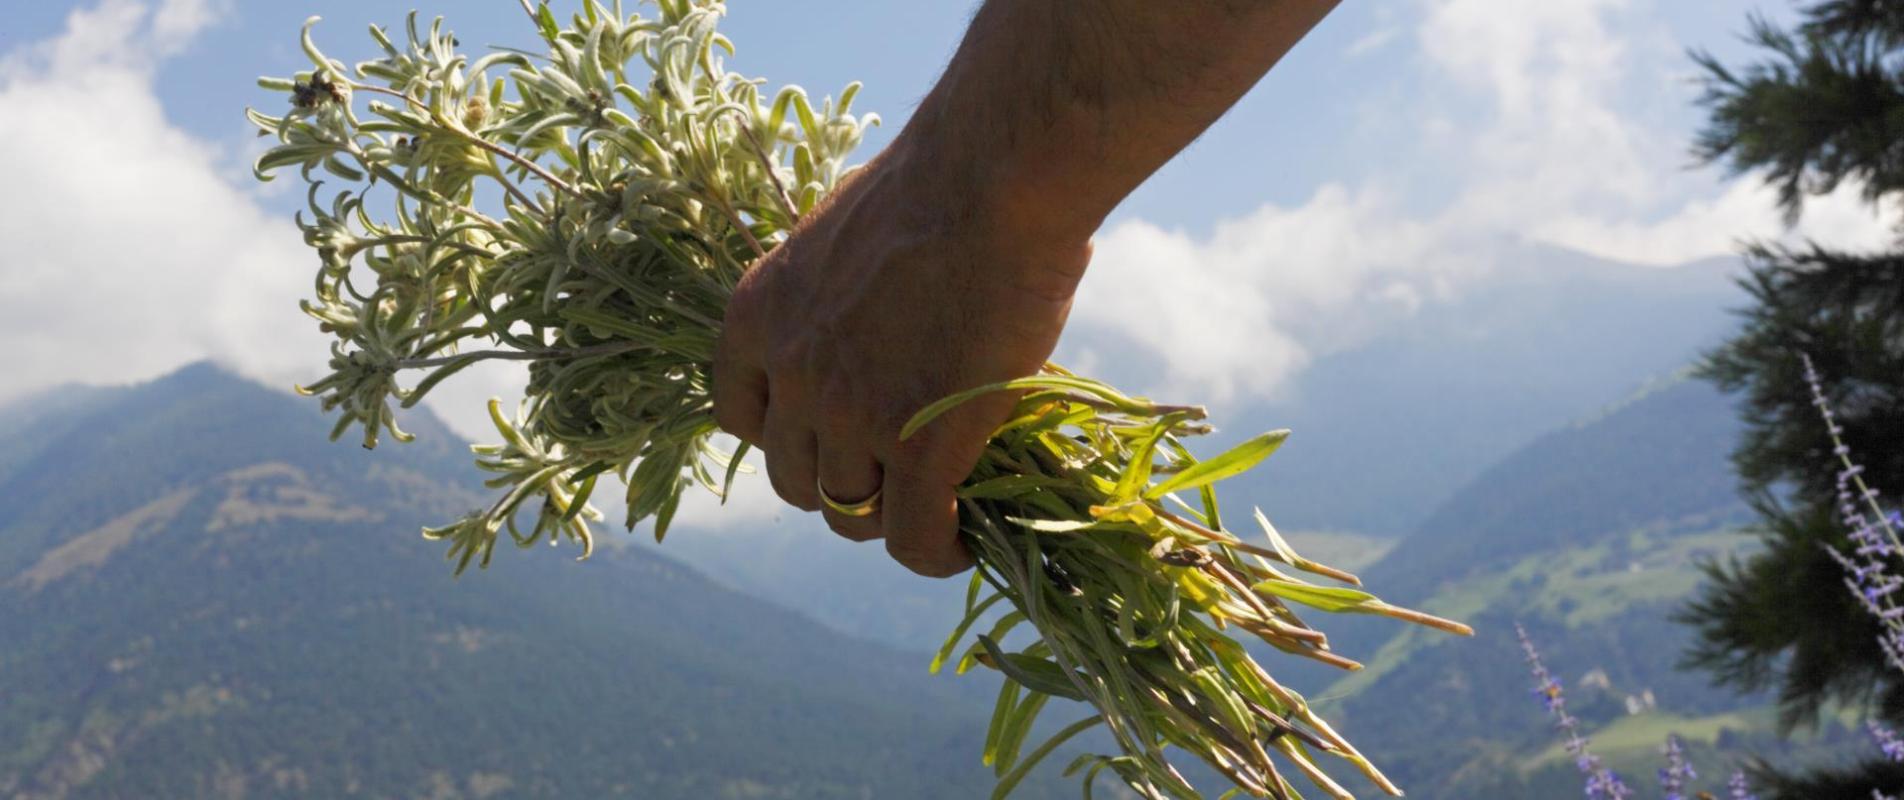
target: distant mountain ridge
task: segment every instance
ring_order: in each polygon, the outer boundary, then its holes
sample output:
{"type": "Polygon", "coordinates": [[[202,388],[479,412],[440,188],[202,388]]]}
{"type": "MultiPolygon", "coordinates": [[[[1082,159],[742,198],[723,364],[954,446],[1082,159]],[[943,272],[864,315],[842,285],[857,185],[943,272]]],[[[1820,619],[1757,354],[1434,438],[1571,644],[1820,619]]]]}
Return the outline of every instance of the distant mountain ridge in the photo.
{"type": "Polygon", "coordinates": [[[1418,529],[1364,576],[1399,602],[1416,602],[1433,592],[1432,580],[1464,577],[1523,557],[1650,525],[1689,526],[1708,529],[1738,526],[1750,520],[1730,468],[1729,454],[1742,427],[1733,404],[1705,383],[1681,379],[1655,388],[1584,421],[1543,435],[1486,470],[1434,510],[1418,529]]]}
{"type": "MultiPolygon", "coordinates": [[[[1515,624],[1526,626],[1569,691],[1570,708],[1586,722],[1599,752],[1637,782],[1659,766],[1658,749],[1669,732],[1683,737],[1703,775],[1727,775],[1747,754],[1789,759],[1819,752],[1816,744],[1782,742],[1773,733],[1773,712],[1765,698],[1740,697],[1710,686],[1708,676],[1675,668],[1691,633],[1668,618],[1701,580],[1697,562],[1752,545],[1738,530],[1751,519],[1736,490],[1728,456],[1741,428],[1732,401],[1701,381],[1668,382],[1588,420],[1547,434],[1502,460],[1437,508],[1424,525],[1362,575],[1384,598],[1464,620],[1477,629],[1473,640],[1439,638],[1354,619],[1330,631],[1337,650],[1368,663],[1366,670],[1345,676],[1306,673],[1299,685],[1315,685],[1331,714],[1418,797],[1430,800],[1501,800],[1577,796],[1580,783],[1536,697],[1516,640],[1515,624]]],[[[1827,727],[1826,741],[1853,737],[1850,730],[1827,727]]]]}
{"type": "MultiPolygon", "coordinates": [[[[989,792],[992,775],[977,762],[989,705],[983,681],[929,678],[922,658],[843,637],[792,613],[721,588],[668,559],[635,549],[603,552],[585,565],[545,554],[498,558],[494,569],[452,580],[440,546],[418,538],[418,527],[479,503],[460,444],[428,416],[409,419],[424,441],[370,452],[325,440],[328,424],[311,405],[201,364],[150,384],[106,393],[40,419],[49,435],[0,447],[13,466],[0,480],[0,662],[0,797],[28,799],[111,797],[310,797],[969,798],[989,792]]],[[[1028,798],[1076,791],[1055,778],[1029,787],[1028,798]]]]}
{"type": "Polygon", "coordinates": [[[1417,530],[1442,501],[1527,442],[1618,401],[1650,381],[1668,378],[1737,326],[1729,311],[1745,299],[1733,281],[1738,261],[1722,257],[1665,269],[1617,263],[1562,249],[1526,244],[1503,244],[1496,259],[1507,266],[1450,299],[1427,302],[1409,323],[1356,348],[1323,357],[1296,379],[1285,397],[1251,410],[1244,418],[1217,420],[1239,436],[1261,429],[1289,428],[1295,431],[1281,454],[1235,488],[1287,529],[1349,531],[1400,538],[1417,530]]]}

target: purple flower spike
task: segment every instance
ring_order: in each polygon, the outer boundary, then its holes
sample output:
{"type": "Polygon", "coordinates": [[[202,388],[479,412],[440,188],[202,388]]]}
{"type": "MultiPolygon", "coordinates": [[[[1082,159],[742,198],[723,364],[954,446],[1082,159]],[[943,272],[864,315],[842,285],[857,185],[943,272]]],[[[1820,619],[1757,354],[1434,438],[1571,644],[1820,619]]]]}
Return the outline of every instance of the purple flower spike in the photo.
{"type": "MultiPolygon", "coordinates": [[[[1851,460],[1851,451],[1843,437],[1812,361],[1801,354],[1814,401],[1826,425],[1838,464],[1837,488],[1841,520],[1848,529],[1852,550],[1849,554],[1827,544],[1827,549],[1847,573],[1846,586],[1885,627],[1879,639],[1890,665],[1904,673],[1904,606],[1899,605],[1900,589],[1904,589],[1904,578],[1893,572],[1893,558],[1904,557],[1904,541],[1900,541],[1899,531],[1904,528],[1904,513],[1897,509],[1885,510],[1880,504],[1880,493],[1863,480],[1864,467],[1851,460]]],[[[1867,726],[1886,758],[1904,763],[1904,742],[1891,730],[1872,720],[1867,726]]],[[[1896,800],[1874,789],[1873,800],[1896,800]]]]}
{"type": "Polygon", "coordinates": [[[1852,460],[1850,447],[1845,441],[1814,365],[1808,356],[1801,355],[1811,393],[1830,437],[1838,476],[1837,482],[1840,517],[1849,531],[1850,554],[1828,545],[1827,549],[1847,573],[1846,586],[1865,608],[1881,622],[1885,629],[1879,640],[1891,665],[1904,672],[1904,607],[1899,600],[1904,597],[1904,579],[1894,571],[1894,559],[1904,556],[1904,541],[1900,541],[1899,531],[1904,528],[1904,513],[1897,509],[1885,510],[1880,504],[1878,491],[1863,481],[1864,468],[1852,460]]]}
{"type": "Polygon", "coordinates": [[[1567,711],[1561,683],[1545,667],[1540,655],[1524,628],[1516,624],[1516,630],[1522,648],[1535,680],[1534,693],[1541,698],[1543,705],[1556,719],[1556,728],[1562,733],[1567,752],[1574,757],[1576,766],[1586,777],[1584,788],[1587,800],[1625,800],[1633,796],[1632,790],[1596,756],[1588,752],[1588,742],[1580,733],[1580,722],[1567,711]]]}
{"type": "Polygon", "coordinates": [[[1752,793],[1746,776],[1743,771],[1736,771],[1729,782],[1730,800],[1757,800],[1756,796],[1752,793]]]}
{"type": "Polygon", "coordinates": [[[1892,761],[1904,762],[1904,740],[1900,740],[1897,734],[1874,720],[1867,721],[1868,728],[1885,756],[1892,761]]]}
{"type": "Polygon", "coordinates": [[[1691,781],[1697,777],[1693,767],[1686,761],[1683,750],[1677,737],[1668,735],[1665,747],[1667,766],[1658,772],[1664,800],[1686,800],[1686,791],[1691,781]]]}

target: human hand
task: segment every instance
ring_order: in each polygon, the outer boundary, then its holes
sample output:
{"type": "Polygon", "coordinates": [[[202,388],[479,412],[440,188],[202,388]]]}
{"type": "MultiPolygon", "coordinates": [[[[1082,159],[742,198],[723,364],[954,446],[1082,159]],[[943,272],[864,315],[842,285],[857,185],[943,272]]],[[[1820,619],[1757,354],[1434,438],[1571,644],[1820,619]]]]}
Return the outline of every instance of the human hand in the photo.
{"type": "Polygon", "coordinates": [[[899,430],[920,408],[964,389],[1036,373],[1052,353],[1090,255],[1089,238],[1054,235],[1033,216],[988,203],[985,192],[938,173],[942,163],[896,144],[849,177],[739,283],[727,309],[714,367],[714,411],[722,429],[764,450],[772,487],[785,502],[808,511],[822,510],[832,530],[857,542],[884,537],[891,557],[919,574],[945,578],[973,563],[957,536],[956,488],[973,470],[991,433],[1003,422],[1016,398],[1006,394],[986,395],[954,409],[901,442],[899,430]],[[873,514],[851,517],[822,503],[822,490],[837,503],[850,504],[878,496],[873,514]]]}

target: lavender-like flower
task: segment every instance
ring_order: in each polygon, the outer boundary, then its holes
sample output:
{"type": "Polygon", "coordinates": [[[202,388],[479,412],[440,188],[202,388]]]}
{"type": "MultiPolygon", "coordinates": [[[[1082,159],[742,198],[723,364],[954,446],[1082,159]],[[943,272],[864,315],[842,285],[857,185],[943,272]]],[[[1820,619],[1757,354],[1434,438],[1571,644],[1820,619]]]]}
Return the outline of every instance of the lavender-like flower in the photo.
{"type": "Polygon", "coordinates": [[[1535,646],[1523,627],[1517,624],[1516,629],[1521,646],[1536,682],[1534,692],[1542,701],[1546,708],[1556,719],[1556,727],[1563,735],[1567,752],[1574,757],[1576,767],[1586,776],[1585,793],[1588,800],[1623,800],[1632,797],[1632,792],[1616,773],[1607,768],[1601,760],[1588,751],[1588,740],[1580,734],[1580,722],[1567,711],[1561,682],[1546,669],[1535,646]]]}
{"type": "Polygon", "coordinates": [[[1879,744],[1882,751],[1886,757],[1893,761],[1904,762],[1904,741],[1899,738],[1897,734],[1875,721],[1867,721],[1867,725],[1873,737],[1879,744]]]}
{"type": "Polygon", "coordinates": [[[1742,771],[1735,771],[1729,782],[1730,800],[1757,800],[1756,796],[1751,792],[1746,774],[1742,771]]]}
{"type": "MultiPolygon", "coordinates": [[[[1878,640],[1892,666],[1904,673],[1904,605],[1899,605],[1900,589],[1904,589],[1904,578],[1893,572],[1891,560],[1904,555],[1904,541],[1900,541],[1899,530],[1904,528],[1904,515],[1897,510],[1886,511],[1879,502],[1879,492],[1863,480],[1864,467],[1851,459],[1850,450],[1823,389],[1822,382],[1809,355],[1801,355],[1813,401],[1825,423],[1839,466],[1837,485],[1840,518],[1850,531],[1851,552],[1847,553],[1832,545],[1825,548],[1847,573],[1846,586],[1885,627],[1878,640]]],[[[1872,720],[1867,725],[1886,756],[1895,761],[1904,761],[1904,746],[1895,733],[1872,720]]]]}
{"type": "Polygon", "coordinates": [[[1666,740],[1665,751],[1667,766],[1658,772],[1659,780],[1663,793],[1663,800],[1686,800],[1686,791],[1690,782],[1698,776],[1686,758],[1677,736],[1669,735],[1666,740]]]}
{"type": "Polygon", "coordinates": [[[1864,467],[1854,462],[1810,357],[1801,355],[1814,403],[1826,425],[1838,464],[1838,512],[1849,531],[1850,553],[1828,545],[1828,550],[1847,572],[1846,585],[1872,614],[1884,623],[1885,630],[1879,639],[1892,665],[1904,672],[1904,605],[1899,605],[1900,589],[1904,589],[1904,578],[1894,572],[1892,558],[1904,555],[1904,540],[1900,540],[1899,530],[1904,527],[1904,514],[1881,507],[1878,492],[1863,480],[1864,467]]]}

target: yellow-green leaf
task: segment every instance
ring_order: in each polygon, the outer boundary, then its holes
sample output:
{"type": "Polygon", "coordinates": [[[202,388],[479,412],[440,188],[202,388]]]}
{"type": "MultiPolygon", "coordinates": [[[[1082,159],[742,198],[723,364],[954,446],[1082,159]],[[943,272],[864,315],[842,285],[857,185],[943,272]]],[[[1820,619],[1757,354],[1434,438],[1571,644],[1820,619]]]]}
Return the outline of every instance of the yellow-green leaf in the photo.
{"type": "Polygon", "coordinates": [[[1366,604],[1379,601],[1374,595],[1350,588],[1316,586],[1298,582],[1269,579],[1253,585],[1254,590],[1330,612],[1358,611],[1366,604]]]}
{"type": "Polygon", "coordinates": [[[1211,459],[1197,463],[1153,487],[1145,493],[1146,499],[1157,499],[1171,492],[1205,486],[1246,471],[1276,451],[1288,437],[1291,432],[1285,429],[1259,435],[1211,459]]]}

